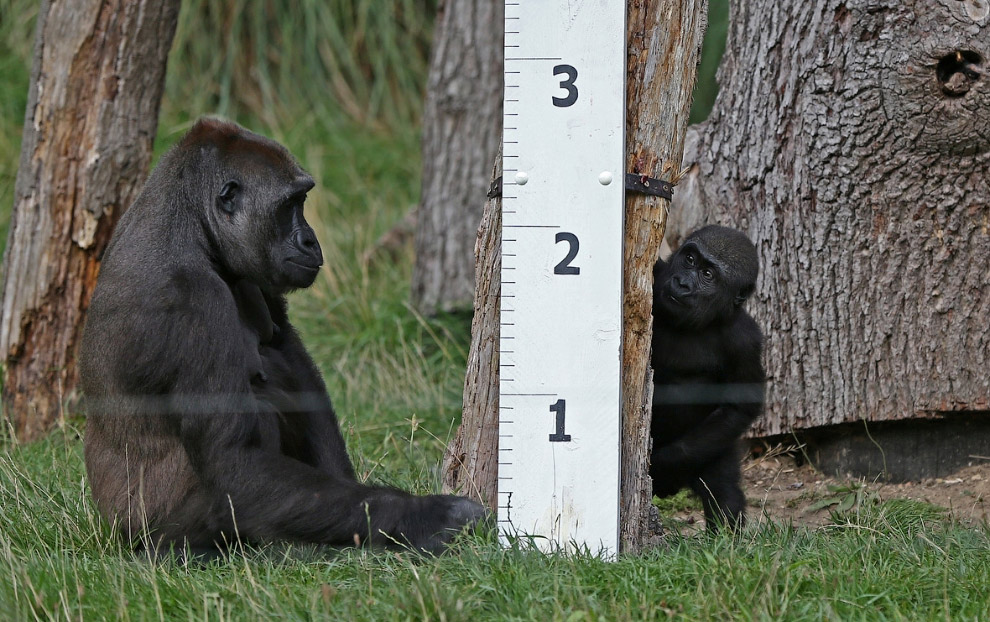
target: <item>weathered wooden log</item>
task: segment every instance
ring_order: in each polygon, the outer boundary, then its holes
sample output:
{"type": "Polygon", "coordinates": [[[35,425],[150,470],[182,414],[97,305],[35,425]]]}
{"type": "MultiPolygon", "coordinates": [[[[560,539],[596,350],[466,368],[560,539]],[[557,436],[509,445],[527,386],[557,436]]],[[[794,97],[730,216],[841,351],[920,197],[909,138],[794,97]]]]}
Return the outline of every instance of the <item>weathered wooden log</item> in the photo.
{"type": "Polygon", "coordinates": [[[59,2],[45,1],[39,11],[33,68],[10,230],[4,258],[0,346],[5,366],[3,408],[21,439],[36,438],[60,418],[62,403],[76,388],[75,351],[103,252],[117,219],[135,197],[148,173],[164,82],[166,62],[177,20],[180,0],[86,0],[59,2]]]}

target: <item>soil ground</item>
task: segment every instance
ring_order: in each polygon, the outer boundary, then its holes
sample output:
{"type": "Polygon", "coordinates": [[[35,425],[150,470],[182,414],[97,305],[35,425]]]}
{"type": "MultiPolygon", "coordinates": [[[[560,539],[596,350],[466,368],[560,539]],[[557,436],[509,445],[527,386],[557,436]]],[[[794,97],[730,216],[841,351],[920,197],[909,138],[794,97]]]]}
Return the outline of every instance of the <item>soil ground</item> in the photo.
{"type": "MultiPolygon", "coordinates": [[[[743,465],[743,488],[748,500],[747,512],[750,525],[768,520],[778,523],[815,528],[829,524],[834,511],[850,508],[867,500],[908,499],[927,502],[946,509],[953,518],[966,525],[987,525],[990,508],[990,460],[974,460],[974,464],[945,477],[896,484],[848,478],[837,478],[824,475],[802,460],[798,452],[777,448],[757,457],[748,458],[743,465]]],[[[660,509],[661,519],[666,527],[690,536],[704,528],[704,520],[700,504],[683,491],[675,500],[676,509],[672,510],[662,500],[660,509]]]]}

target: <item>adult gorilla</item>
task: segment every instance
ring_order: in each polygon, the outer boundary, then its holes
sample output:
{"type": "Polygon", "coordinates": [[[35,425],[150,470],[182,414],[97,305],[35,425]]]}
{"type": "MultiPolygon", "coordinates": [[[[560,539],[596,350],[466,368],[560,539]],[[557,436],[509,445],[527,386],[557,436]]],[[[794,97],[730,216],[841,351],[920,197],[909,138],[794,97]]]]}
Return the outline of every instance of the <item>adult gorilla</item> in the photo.
{"type": "Polygon", "coordinates": [[[99,510],[131,539],[138,538],[156,550],[187,546],[196,552],[216,551],[238,538],[245,541],[291,540],[340,545],[364,544],[401,545],[438,553],[458,530],[479,520],[486,513],[478,503],[456,496],[415,496],[395,489],[362,485],[356,480],[325,385],[287,317],[286,292],[312,285],[323,262],[320,246],[302,214],[306,194],[315,184],[283,146],[231,123],[204,118],[162,159],[132,207],[123,215],[106,252],[82,340],[80,367],[83,389],[89,401],[85,454],[89,481],[99,510]]]}

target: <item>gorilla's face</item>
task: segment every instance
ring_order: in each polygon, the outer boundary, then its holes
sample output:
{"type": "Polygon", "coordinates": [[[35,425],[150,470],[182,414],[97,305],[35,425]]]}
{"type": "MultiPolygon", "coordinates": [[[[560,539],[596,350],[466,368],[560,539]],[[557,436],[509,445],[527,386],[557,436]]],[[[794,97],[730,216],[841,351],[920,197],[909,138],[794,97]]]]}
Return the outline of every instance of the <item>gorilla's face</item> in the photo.
{"type": "MultiPolygon", "coordinates": [[[[323,263],[322,251],[314,232],[305,219],[303,211],[305,196],[305,191],[276,206],[274,211],[275,229],[274,246],[271,251],[274,274],[280,276],[280,280],[284,285],[284,289],[306,288],[312,285],[323,263]]],[[[312,187],[312,181],[307,178],[309,186],[306,190],[312,187]]]]}
{"type": "MultiPolygon", "coordinates": [[[[689,237],[660,274],[655,276],[655,310],[666,320],[677,326],[694,329],[703,329],[711,325],[730,320],[755,288],[755,257],[749,257],[752,244],[741,235],[736,238],[719,237],[716,244],[710,244],[705,235],[689,237]]],[[[712,237],[711,228],[702,231],[712,237]]]]}
{"type": "Polygon", "coordinates": [[[304,205],[307,193],[314,185],[312,178],[291,161],[280,161],[277,152],[263,153],[263,157],[240,157],[236,167],[231,167],[213,202],[211,223],[225,269],[238,279],[245,279],[273,294],[311,286],[323,263],[322,251],[314,232],[304,217],[304,205]]]}
{"type": "Polygon", "coordinates": [[[671,259],[665,281],[658,284],[658,301],[663,315],[678,325],[688,327],[703,328],[732,312],[732,295],[725,280],[725,276],[697,244],[687,241],[671,259]]]}

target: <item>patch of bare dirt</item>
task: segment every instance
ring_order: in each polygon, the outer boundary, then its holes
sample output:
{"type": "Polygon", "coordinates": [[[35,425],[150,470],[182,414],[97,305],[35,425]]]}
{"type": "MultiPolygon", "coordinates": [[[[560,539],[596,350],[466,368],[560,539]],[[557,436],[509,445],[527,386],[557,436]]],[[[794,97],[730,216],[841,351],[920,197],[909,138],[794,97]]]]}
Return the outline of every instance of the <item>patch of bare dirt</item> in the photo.
{"type": "MultiPolygon", "coordinates": [[[[830,524],[833,511],[848,509],[868,499],[908,499],[926,502],[946,509],[952,517],[964,524],[975,525],[987,523],[990,515],[990,461],[982,461],[946,477],[894,484],[861,479],[829,477],[817,471],[809,464],[799,460],[795,454],[778,449],[759,457],[747,459],[743,466],[743,488],[749,502],[747,513],[750,524],[767,521],[798,526],[817,527],[830,524]]],[[[691,502],[693,507],[663,514],[664,523],[688,536],[704,528],[704,518],[699,504],[691,502]]]]}

